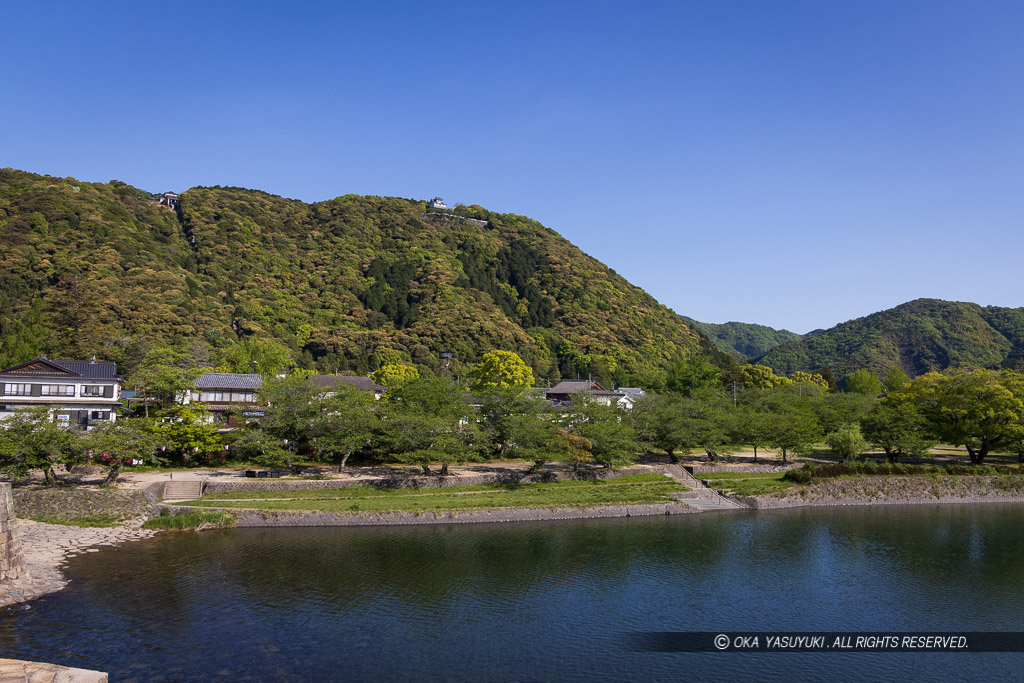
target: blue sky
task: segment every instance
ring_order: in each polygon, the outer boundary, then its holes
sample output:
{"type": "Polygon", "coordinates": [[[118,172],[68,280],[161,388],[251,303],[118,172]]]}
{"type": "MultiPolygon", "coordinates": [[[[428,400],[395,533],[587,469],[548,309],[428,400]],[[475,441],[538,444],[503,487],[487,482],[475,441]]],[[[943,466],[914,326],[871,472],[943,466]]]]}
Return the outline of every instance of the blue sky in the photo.
{"type": "Polygon", "coordinates": [[[1024,4],[1017,2],[868,1],[576,2],[103,3],[7,1],[0,10],[8,64],[0,88],[0,165],[92,181],[122,180],[153,192],[213,184],[246,186],[312,202],[350,193],[426,198],[434,196],[539,219],[681,314],[710,322],[742,320],[807,332],[923,296],[1022,307],[1021,255],[1024,239],[1024,4]]]}

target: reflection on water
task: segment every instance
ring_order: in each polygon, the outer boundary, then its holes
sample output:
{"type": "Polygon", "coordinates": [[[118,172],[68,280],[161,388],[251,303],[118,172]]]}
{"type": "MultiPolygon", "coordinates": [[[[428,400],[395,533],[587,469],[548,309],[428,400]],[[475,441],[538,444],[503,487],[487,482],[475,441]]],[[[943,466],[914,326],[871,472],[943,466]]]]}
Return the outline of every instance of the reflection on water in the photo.
{"type": "Polygon", "coordinates": [[[939,680],[1018,677],[1024,654],[652,654],[627,651],[628,634],[640,631],[785,630],[971,631],[1019,630],[1024,609],[1024,542],[1018,505],[981,506],[922,506],[717,513],[659,518],[391,528],[251,529],[161,536],[73,559],[68,572],[74,580],[67,590],[33,603],[33,609],[0,617],[0,654],[110,671],[114,680],[301,680],[460,679],[487,680],[726,678],[793,680],[835,678],[939,680]]]}

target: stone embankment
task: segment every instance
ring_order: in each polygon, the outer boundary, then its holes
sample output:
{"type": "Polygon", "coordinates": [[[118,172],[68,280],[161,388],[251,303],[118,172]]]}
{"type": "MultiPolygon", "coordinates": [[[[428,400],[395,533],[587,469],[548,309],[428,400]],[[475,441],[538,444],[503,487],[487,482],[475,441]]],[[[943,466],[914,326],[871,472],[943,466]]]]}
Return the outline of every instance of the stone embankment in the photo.
{"type": "Polygon", "coordinates": [[[779,494],[743,497],[735,497],[737,501],[748,507],[756,509],[770,509],[812,506],[983,503],[1003,503],[1024,502],[1024,477],[1010,476],[940,476],[936,477],[920,476],[896,477],[895,476],[833,479],[819,482],[805,487],[793,488],[779,494]]]}
{"type": "MultiPolygon", "coordinates": [[[[586,508],[502,508],[490,510],[448,511],[413,513],[403,512],[381,513],[340,513],[276,511],[233,509],[237,527],[306,527],[329,526],[386,526],[536,521],[674,515],[696,513],[702,510],[683,503],[665,503],[659,504],[606,506],[586,508]]],[[[176,507],[174,511],[192,511],[196,508],[176,507]]]]}
{"type": "Polygon", "coordinates": [[[26,486],[14,489],[14,508],[18,517],[51,521],[56,523],[86,518],[105,518],[114,523],[123,523],[138,517],[148,517],[153,515],[155,498],[147,497],[146,491],[134,490],[102,489],[91,488],[26,486]]]}
{"type": "Polygon", "coordinates": [[[28,571],[27,575],[11,581],[0,583],[0,608],[36,598],[59,590],[68,584],[60,569],[69,558],[85,552],[98,552],[100,548],[114,546],[122,542],[151,536],[156,532],[139,528],[144,518],[139,518],[129,527],[110,527],[84,528],[47,524],[24,519],[16,520],[28,571]]]}

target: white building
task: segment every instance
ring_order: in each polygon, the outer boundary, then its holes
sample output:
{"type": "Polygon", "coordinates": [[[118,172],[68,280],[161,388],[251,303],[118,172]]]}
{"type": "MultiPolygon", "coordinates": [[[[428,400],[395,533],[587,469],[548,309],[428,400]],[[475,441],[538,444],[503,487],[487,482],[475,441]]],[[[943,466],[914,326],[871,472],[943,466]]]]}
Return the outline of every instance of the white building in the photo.
{"type": "Polygon", "coordinates": [[[17,409],[44,406],[50,407],[57,420],[76,428],[87,429],[97,423],[116,420],[116,411],[120,404],[120,384],[115,363],[107,361],[52,360],[40,355],[32,360],[0,371],[0,419],[9,416],[17,409]]]}
{"type": "Polygon", "coordinates": [[[428,204],[428,209],[447,209],[446,205],[441,197],[437,196],[428,204]]]}

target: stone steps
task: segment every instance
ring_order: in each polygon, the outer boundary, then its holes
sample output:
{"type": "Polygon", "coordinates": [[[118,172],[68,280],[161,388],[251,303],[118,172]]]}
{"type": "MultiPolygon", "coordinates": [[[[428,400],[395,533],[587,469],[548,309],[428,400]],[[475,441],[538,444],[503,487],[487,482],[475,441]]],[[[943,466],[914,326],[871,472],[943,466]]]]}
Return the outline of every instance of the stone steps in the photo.
{"type": "Polygon", "coordinates": [[[679,465],[669,465],[664,469],[667,474],[692,490],[669,495],[680,502],[702,511],[711,510],[741,509],[744,507],[737,503],[724,497],[716,491],[712,489],[696,478],[679,465]]]}
{"type": "Polygon", "coordinates": [[[175,480],[166,482],[164,489],[163,498],[164,502],[171,501],[195,500],[202,496],[203,480],[175,480]]]}

